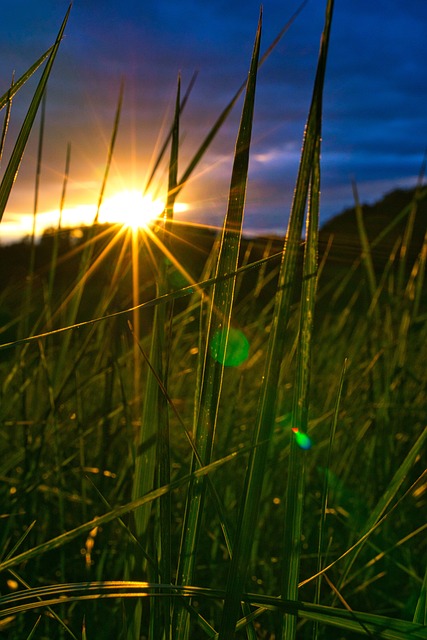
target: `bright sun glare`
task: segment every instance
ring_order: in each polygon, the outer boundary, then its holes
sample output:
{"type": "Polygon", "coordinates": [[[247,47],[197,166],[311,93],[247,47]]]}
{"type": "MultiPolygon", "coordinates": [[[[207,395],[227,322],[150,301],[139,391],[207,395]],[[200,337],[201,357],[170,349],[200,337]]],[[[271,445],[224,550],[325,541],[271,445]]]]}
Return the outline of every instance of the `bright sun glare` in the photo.
{"type": "Polygon", "coordinates": [[[101,222],[106,222],[119,223],[135,229],[145,227],[151,222],[162,214],[164,209],[164,202],[160,199],[154,199],[148,194],[144,194],[137,190],[123,190],[106,199],[101,206],[99,220],[101,222]]]}

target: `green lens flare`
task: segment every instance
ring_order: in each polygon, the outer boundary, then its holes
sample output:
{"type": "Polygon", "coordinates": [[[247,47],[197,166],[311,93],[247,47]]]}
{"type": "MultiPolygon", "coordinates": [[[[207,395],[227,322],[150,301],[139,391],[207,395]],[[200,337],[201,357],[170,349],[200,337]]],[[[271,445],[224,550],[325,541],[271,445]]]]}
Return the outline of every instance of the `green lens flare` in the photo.
{"type": "Polygon", "coordinates": [[[304,450],[307,450],[311,448],[312,444],[312,442],[308,435],[297,430],[292,429],[295,434],[295,437],[297,445],[304,450]]]}
{"type": "Polygon", "coordinates": [[[245,335],[239,329],[230,328],[229,331],[227,348],[225,350],[225,343],[226,329],[219,329],[214,335],[211,341],[210,348],[211,355],[213,359],[227,367],[236,367],[242,364],[248,358],[249,352],[249,343],[245,335]]]}

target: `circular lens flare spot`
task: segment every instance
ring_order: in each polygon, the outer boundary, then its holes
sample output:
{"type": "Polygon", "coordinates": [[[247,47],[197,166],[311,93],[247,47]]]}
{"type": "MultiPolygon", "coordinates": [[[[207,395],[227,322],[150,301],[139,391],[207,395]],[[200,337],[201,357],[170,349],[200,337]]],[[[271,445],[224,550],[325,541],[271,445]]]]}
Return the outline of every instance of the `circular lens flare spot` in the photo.
{"type": "Polygon", "coordinates": [[[296,428],[292,428],[292,430],[295,435],[295,439],[298,446],[304,450],[309,450],[312,446],[312,442],[308,435],[305,433],[301,432],[296,428]]]}
{"type": "Polygon", "coordinates": [[[219,329],[214,335],[211,341],[210,348],[212,358],[225,366],[232,367],[236,367],[245,362],[249,354],[249,343],[244,333],[239,330],[231,327],[228,334],[228,344],[225,348],[226,329],[219,329]]]}

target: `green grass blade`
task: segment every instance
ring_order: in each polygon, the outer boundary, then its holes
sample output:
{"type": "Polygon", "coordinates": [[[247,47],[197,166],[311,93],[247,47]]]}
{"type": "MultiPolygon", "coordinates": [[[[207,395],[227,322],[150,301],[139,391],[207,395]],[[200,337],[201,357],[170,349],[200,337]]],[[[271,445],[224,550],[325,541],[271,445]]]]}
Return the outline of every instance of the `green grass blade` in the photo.
{"type": "MultiPolygon", "coordinates": [[[[46,307],[50,310],[53,297],[53,290],[58,257],[59,234],[57,232],[54,237],[50,267],[49,276],[47,298],[48,302],[46,307]]],[[[71,155],[71,145],[69,142],[67,145],[65,165],[63,183],[59,209],[58,232],[61,228],[62,214],[65,202],[66,192],[69,178],[71,155]]]]}
{"type": "MultiPolygon", "coordinates": [[[[55,619],[62,628],[62,629],[66,631],[69,636],[74,640],[78,640],[76,637],[71,630],[67,625],[58,615],[51,607],[47,606],[47,610],[51,616],[55,619]]],[[[25,587],[26,590],[30,593],[34,591],[26,581],[22,579],[22,577],[13,570],[10,570],[10,574],[16,579],[17,583],[25,587]]],[[[43,604],[44,604],[41,598],[37,596],[37,600],[43,604]]]]}
{"type": "Polygon", "coordinates": [[[426,568],[424,578],[420,594],[419,596],[414,614],[413,621],[414,623],[421,624],[427,626],[427,566],[426,568]]]}
{"type": "Polygon", "coordinates": [[[340,582],[337,589],[341,589],[341,585],[345,583],[352,567],[356,559],[363,547],[369,535],[383,516],[387,508],[396,496],[397,493],[401,488],[411,468],[420,454],[424,447],[427,439],[427,427],[423,430],[408,452],[405,458],[391,479],[386,489],[373,509],[363,528],[359,532],[360,537],[364,539],[362,544],[358,545],[354,552],[348,556],[345,565],[342,570],[340,582]]]}
{"type": "MultiPolygon", "coordinates": [[[[342,370],[335,405],[329,440],[328,451],[325,462],[324,473],[324,479],[322,493],[319,526],[318,556],[317,567],[317,571],[318,577],[316,581],[316,588],[314,601],[316,605],[320,603],[320,597],[322,576],[321,573],[324,556],[324,547],[326,528],[326,515],[328,507],[329,489],[329,476],[332,460],[332,451],[338,420],[340,404],[342,396],[344,383],[347,367],[347,360],[345,360],[342,370]]],[[[317,623],[315,623],[313,630],[313,638],[317,638],[317,623]]]]}
{"type": "Polygon", "coordinates": [[[42,617],[40,614],[39,616],[36,620],[28,636],[27,635],[27,640],[31,640],[33,638],[36,631],[42,619],[42,617]]]}
{"type": "MultiPolygon", "coordinates": [[[[168,402],[166,394],[162,393],[162,388],[167,389],[168,361],[170,350],[168,331],[172,321],[172,305],[168,303],[155,308],[149,360],[150,366],[146,380],[140,430],[136,436],[134,478],[132,486],[132,496],[134,500],[153,489],[156,483],[160,486],[170,484],[170,444],[168,402]]],[[[164,254],[160,256],[159,272],[156,284],[158,296],[167,295],[169,288],[167,277],[167,255],[169,255],[170,235],[176,192],[178,165],[179,129],[181,106],[181,81],[178,77],[174,119],[171,131],[171,153],[170,157],[167,201],[163,218],[163,226],[159,230],[157,243],[164,254]]],[[[162,582],[171,583],[171,496],[167,493],[159,499],[159,510],[157,550],[158,571],[162,582]]],[[[150,624],[159,634],[161,628],[166,640],[171,637],[171,602],[167,599],[150,607],[150,624]]],[[[147,529],[152,511],[150,503],[134,512],[136,535],[140,541],[147,539],[147,529]]],[[[146,570],[146,561],[135,557],[129,559],[129,574],[137,577],[146,570]]],[[[137,606],[133,615],[133,624],[127,637],[140,636],[141,616],[141,607],[137,606]]],[[[133,316],[139,328],[139,318],[137,310],[133,316]]],[[[149,574],[155,579],[159,578],[150,568],[149,574]]],[[[135,357],[134,366],[139,368],[139,362],[135,357]]],[[[139,337],[137,329],[137,342],[139,337]]]]}
{"type": "Polygon", "coordinates": [[[272,326],[270,333],[263,383],[253,439],[254,446],[250,459],[240,508],[237,533],[227,586],[227,590],[220,630],[220,640],[227,640],[233,637],[250,557],[253,532],[256,527],[258,511],[267,456],[268,444],[272,436],[277,400],[277,382],[280,377],[280,367],[283,356],[287,322],[289,317],[298,254],[308,190],[313,168],[313,160],[320,130],[322,95],[333,3],[329,1],[312,100],[308,119],[292,208],[283,254],[272,326]]]}
{"type": "MultiPolygon", "coordinates": [[[[297,354],[295,390],[293,400],[293,418],[285,512],[285,524],[282,557],[282,594],[284,598],[294,600],[298,599],[298,586],[300,561],[305,478],[304,479],[306,448],[310,446],[307,437],[311,359],[311,352],[314,312],[317,283],[317,257],[320,185],[320,144],[321,130],[317,134],[317,141],[313,162],[313,172],[311,182],[311,196],[307,213],[307,225],[300,312],[300,327],[297,354]],[[305,443],[303,447],[299,446],[298,441],[302,437],[305,443]]],[[[296,638],[296,617],[287,615],[283,618],[282,633],[285,640],[296,638]]]]}
{"type": "Polygon", "coordinates": [[[6,112],[4,116],[3,124],[2,133],[0,141],[0,163],[2,159],[5,142],[10,120],[10,116],[12,104],[12,91],[14,84],[14,73],[12,76],[11,86],[9,90],[7,95],[8,97],[6,105],[7,105],[6,112]]]}
{"type": "Polygon", "coordinates": [[[187,484],[195,478],[202,477],[209,473],[213,472],[222,466],[231,462],[241,455],[245,455],[248,451],[241,449],[222,458],[200,468],[189,474],[170,483],[169,485],[160,487],[137,499],[115,508],[104,514],[96,517],[85,523],[17,555],[0,562],[0,572],[4,571],[23,562],[39,557],[43,554],[58,548],[84,534],[96,527],[101,526],[116,519],[120,518],[146,504],[151,503],[167,493],[187,484]]]}
{"type": "Polygon", "coordinates": [[[111,166],[116,140],[119,128],[124,92],[124,79],[122,78],[120,85],[118,104],[116,110],[115,118],[108,150],[107,159],[104,172],[103,179],[98,199],[96,214],[94,220],[94,224],[95,226],[98,222],[100,210],[102,204],[111,166]]]}
{"type": "Polygon", "coordinates": [[[13,184],[15,180],[36,115],[41,101],[59,48],[69,15],[71,8],[71,4],[65,16],[54,45],[51,51],[41,78],[35,92],[14,147],[0,186],[0,222],[3,216],[13,184]]]}
{"type": "MultiPolygon", "coordinates": [[[[187,182],[219,131],[233,109],[239,98],[245,89],[246,85],[246,79],[241,85],[231,100],[219,116],[189,164],[187,168],[182,175],[177,188],[177,196],[187,182]]],[[[308,1],[304,0],[291,17],[273,41],[259,61],[259,68],[269,56],[293,23],[308,1]]]]}
{"type": "Polygon", "coordinates": [[[52,45],[16,82],[13,82],[11,88],[4,94],[0,98],[0,110],[4,108],[12,99],[18,91],[44,62],[52,52],[55,46],[56,45],[52,45]]]}
{"type": "MultiPolygon", "coordinates": [[[[158,594],[163,598],[167,593],[177,598],[194,596],[199,599],[222,600],[225,592],[213,589],[196,587],[180,587],[153,583],[130,581],[91,581],[79,583],[57,584],[30,589],[23,592],[17,592],[0,597],[0,608],[4,617],[43,607],[51,607],[62,603],[81,602],[104,599],[129,598],[140,598],[158,594]]],[[[306,619],[315,620],[328,627],[336,628],[353,633],[363,634],[367,632],[377,638],[389,640],[427,640],[427,627],[410,621],[358,611],[352,611],[298,601],[290,601],[266,595],[254,594],[242,594],[243,600],[253,606],[260,606],[265,610],[276,610],[297,614],[306,619]]],[[[218,634],[213,633],[210,637],[214,639],[218,638],[218,634]]],[[[205,630],[209,633],[210,628],[206,625],[205,630]]],[[[238,626],[242,628],[246,620],[238,626]]]]}
{"type": "Polygon", "coordinates": [[[40,126],[39,133],[36,169],[33,214],[32,232],[30,238],[30,252],[28,274],[24,307],[22,314],[22,335],[28,335],[29,329],[28,324],[29,312],[31,305],[31,299],[33,291],[33,285],[35,266],[36,242],[36,222],[37,218],[41,171],[43,148],[45,123],[46,101],[46,90],[42,96],[41,109],[40,126]]]}
{"type": "MultiPolygon", "coordinates": [[[[235,286],[235,277],[215,284],[212,292],[206,349],[199,409],[195,433],[195,444],[201,458],[205,464],[210,461],[213,445],[224,371],[223,357],[215,358],[210,346],[214,337],[220,336],[219,354],[226,354],[235,286]]],[[[222,234],[216,270],[216,277],[235,272],[237,267],[241,239],[249,161],[249,155],[255,98],[257,69],[258,65],[261,33],[262,15],[260,17],[253,52],[236,146],[229,195],[228,207],[222,234]]],[[[178,582],[185,585],[192,583],[206,487],[204,481],[197,481],[191,484],[187,499],[182,546],[178,571],[178,582]]],[[[174,625],[178,638],[188,638],[188,614],[182,609],[175,618],[174,625]]],[[[198,464],[193,458],[193,468],[198,464]]]]}
{"type": "MultiPolygon", "coordinates": [[[[181,81],[179,76],[178,80],[174,120],[172,132],[168,185],[168,196],[166,206],[164,226],[164,245],[169,249],[178,171],[178,161],[181,89],[181,81]]],[[[159,547],[160,551],[159,566],[162,582],[172,583],[171,532],[171,496],[169,492],[159,499],[160,516],[159,521],[159,547]]],[[[160,486],[170,483],[170,454],[171,448],[169,427],[168,404],[166,396],[158,390],[158,401],[159,421],[157,453],[160,486]]],[[[172,325],[173,306],[169,304],[158,307],[159,315],[157,319],[158,325],[158,340],[155,346],[161,357],[162,366],[160,373],[163,384],[167,388],[168,380],[170,345],[170,334],[166,333],[172,325]]],[[[172,603],[169,598],[161,600],[159,604],[162,621],[161,627],[156,626],[156,632],[163,628],[164,639],[168,640],[172,639],[171,616],[172,603]]],[[[167,262],[164,257],[160,275],[161,287],[160,294],[167,293],[169,289],[167,273],[167,262]]]]}
{"type": "Polygon", "coordinates": [[[360,240],[362,249],[361,260],[366,272],[369,290],[371,299],[375,297],[377,286],[371,250],[363,218],[363,213],[358,194],[357,187],[354,181],[353,181],[352,185],[354,197],[356,216],[360,240]]]}
{"type": "MultiPolygon", "coordinates": [[[[166,317],[165,305],[160,305],[155,311],[149,359],[152,369],[148,372],[145,394],[145,398],[142,416],[142,423],[136,444],[137,450],[145,450],[142,455],[137,455],[135,459],[135,474],[132,492],[134,499],[151,489],[154,484],[156,457],[151,449],[143,445],[159,437],[159,402],[163,404],[164,396],[160,391],[156,375],[165,387],[165,373],[166,367],[164,362],[166,341],[165,331],[166,317]]],[[[177,99],[174,119],[169,178],[168,196],[164,219],[164,227],[160,232],[161,245],[168,245],[168,236],[167,231],[173,216],[173,210],[175,195],[176,177],[178,161],[179,117],[180,83],[178,84],[177,99]]],[[[161,257],[160,272],[157,284],[157,293],[159,297],[168,296],[166,269],[166,258],[161,257]]],[[[138,536],[144,535],[150,515],[149,510],[142,509],[135,512],[135,523],[138,536]]]]}
{"type": "MultiPolygon", "coordinates": [[[[76,283],[71,293],[63,303],[62,307],[67,309],[67,322],[74,324],[76,319],[81,302],[85,284],[93,269],[92,261],[94,246],[92,241],[96,233],[96,225],[106,186],[111,165],[119,125],[123,100],[124,84],[122,80],[120,87],[117,107],[109,146],[107,155],[107,159],[97,205],[97,211],[95,217],[94,224],[89,231],[87,244],[85,246],[80,259],[79,270],[76,279],[76,283]]],[[[60,382],[63,377],[68,371],[66,364],[66,360],[69,354],[69,350],[71,339],[71,333],[62,341],[56,364],[54,378],[60,382]]]]}
{"type": "MultiPolygon", "coordinates": [[[[235,105],[238,99],[245,89],[246,85],[246,79],[241,85],[229,103],[222,112],[215,123],[186,169],[181,178],[177,194],[183,188],[215,137],[235,105]]],[[[299,6],[285,25],[271,43],[259,61],[259,68],[264,63],[308,3],[308,0],[304,0],[299,6]]],[[[172,136],[172,129],[168,135],[163,145],[148,179],[145,189],[148,190],[151,184],[155,174],[165,153],[169,142],[172,136]]],[[[193,77],[182,103],[180,111],[182,112],[196,78],[196,73],[193,77]]]]}
{"type": "Polygon", "coordinates": [[[196,287],[200,292],[209,289],[217,283],[233,278],[243,273],[260,267],[266,262],[275,261],[279,258],[281,254],[276,254],[262,259],[231,272],[220,276],[215,276],[197,283],[186,286],[168,293],[162,296],[157,296],[152,299],[129,308],[92,318],[88,320],[61,327],[61,328],[5,343],[0,343],[0,350],[7,349],[24,344],[29,344],[37,341],[40,339],[61,334],[76,329],[94,325],[107,320],[130,314],[137,309],[149,309],[166,303],[167,302],[177,300],[193,294],[196,287]]]}
{"type": "MultiPolygon", "coordinates": [[[[144,188],[145,193],[150,189],[152,182],[164,156],[174,133],[174,128],[175,124],[173,124],[158,154],[148,178],[144,188]]],[[[182,115],[190,94],[195,83],[198,74],[195,72],[192,77],[186,92],[181,102],[179,110],[179,114],[182,115]]]]}
{"type": "Polygon", "coordinates": [[[419,173],[418,180],[414,195],[413,200],[410,204],[411,207],[401,244],[399,260],[399,268],[397,278],[397,287],[398,291],[402,291],[407,265],[408,249],[410,245],[413,234],[416,215],[417,215],[419,196],[422,191],[422,187],[425,175],[427,159],[427,153],[426,151],[419,173]]]}

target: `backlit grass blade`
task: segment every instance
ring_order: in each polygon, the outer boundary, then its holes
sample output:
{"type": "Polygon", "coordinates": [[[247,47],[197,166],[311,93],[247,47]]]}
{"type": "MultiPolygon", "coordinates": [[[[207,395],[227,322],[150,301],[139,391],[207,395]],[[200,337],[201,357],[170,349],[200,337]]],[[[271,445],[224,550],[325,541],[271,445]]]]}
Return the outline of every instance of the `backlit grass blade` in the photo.
{"type": "MultiPolygon", "coordinates": [[[[47,297],[48,301],[47,308],[50,309],[53,296],[53,291],[58,255],[59,233],[56,233],[53,241],[54,242],[52,251],[51,264],[49,273],[48,290],[47,297]]],[[[65,165],[63,183],[59,209],[58,232],[61,230],[62,214],[65,202],[66,192],[69,178],[71,155],[71,145],[69,142],[67,145],[65,165]]]]}
{"type": "MultiPolygon", "coordinates": [[[[94,267],[92,260],[94,248],[93,240],[96,233],[96,225],[106,186],[111,165],[120,119],[123,100],[124,84],[122,80],[120,87],[118,101],[107,155],[107,159],[97,205],[97,209],[93,225],[89,230],[87,243],[84,248],[80,259],[79,270],[75,281],[75,285],[71,293],[62,304],[62,308],[66,308],[66,321],[72,324],[75,322],[81,302],[85,284],[94,267]]],[[[56,364],[55,375],[55,379],[59,381],[63,378],[65,372],[67,372],[66,362],[69,352],[69,348],[71,340],[71,333],[62,341],[56,364]]]]}
{"type": "Polygon", "coordinates": [[[0,163],[2,159],[5,142],[10,120],[10,116],[12,104],[12,91],[14,84],[14,75],[13,73],[12,78],[11,86],[8,92],[7,106],[5,115],[4,115],[2,132],[0,142],[0,163]]]}
{"type": "Polygon", "coordinates": [[[9,558],[0,562],[0,572],[42,555],[48,552],[61,547],[71,541],[94,529],[107,523],[120,518],[146,504],[151,503],[167,493],[187,484],[195,478],[202,477],[209,473],[213,472],[222,466],[229,463],[238,457],[247,453],[246,449],[241,449],[209,464],[199,468],[189,474],[171,482],[169,485],[160,487],[137,499],[115,508],[82,524],[66,532],[17,555],[9,558]]]}
{"type": "MultiPolygon", "coordinates": [[[[318,577],[316,581],[315,604],[320,604],[321,583],[322,579],[321,571],[324,559],[324,549],[326,534],[326,516],[328,507],[329,491],[329,474],[332,461],[332,453],[338,419],[340,404],[343,392],[344,381],[347,368],[347,360],[345,360],[342,370],[335,405],[329,440],[328,450],[325,462],[324,471],[324,477],[321,502],[319,526],[318,556],[317,565],[317,571],[318,577]]],[[[313,634],[313,638],[317,638],[317,623],[315,623],[313,634]]]]}
{"type": "MultiPolygon", "coordinates": [[[[305,451],[311,447],[311,442],[307,434],[308,422],[309,396],[313,323],[317,282],[317,267],[320,178],[320,145],[321,133],[320,129],[315,133],[317,140],[313,161],[313,169],[310,186],[310,199],[307,214],[307,223],[300,310],[300,322],[293,403],[292,428],[286,497],[284,527],[284,535],[282,557],[282,597],[295,601],[298,597],[298,593],[305,481],[305,456],[310,454],[305,451]]],[[[296,638],[296,616],[284,615],[282,630],[284,640],[296,638]]]]}
{"type": "Polygon", "coordinates": [[[305,133],[302,153],[280,271],[263,381],[253,440],[253,447],[246,476],[245,485],[241,501],[236,538],[227,585],[227,590],[219,636],[220,640],[228,640],[233,637],[250,557],[253,532],[257,524],[257,518],[267,457],[268,444],[272,436],[275,419],[277,396],[277,383],[280,378],[280,369],[284,351],[284,345],[295,279],[297,259],[310,180],[312,175],[314,158],[320,130],[322,95],[333,6],[333,2],[328,2],[317,71],[310,110],[305,133]]]}
{"type": "MultiPolygon", "coordinates": [[[[73,640],[77,640],[76,636],[75,636],[71,630],[66,624],[51,607],[45,605],[39,595],[36,599],[44,606],[46,606],[46,608],[49,613],[67,633],[69,637],[73,638],[73,640]]],[[[32,592],[34,591],[29,584],[18,574],[14,570],[10,570],[10,574],[15,578],[17,582],[21,587],[24,586],[27,591],[32,592]]],[[[39,619],[40,621],[41,615],[39,619]]],[[[33,632],[35,628],[34,626],[33,632]]]]}
{"type": "Polygon", "coordinates": [[[366,537],[362,544],[358,545],[354,552],[348,556],[345,565],[342,570],[340,582],[338,587],[341,591],[341,587],[346,581],[350,571],[357,557],[360,553],[366,541],[368,535],[383,516],[387,508],[394,499],[396,495],[403,485],[410,470],[417,458],[423,450],[427,439],[427,427],[421,432],[392,478],[390,480],[387,487],[375,506],[371,511],[370,515],[363,527],[358,533],[361,538],[366,537]]]}
{"type": "MultiPolygon", "coordinates": [[[[135,499],[153,487],[155,474],[155,463],[156,457],[152,449],[147,450],[143,443],[158,437],[158,414],[159,402],[163,402],[164,395],[160,392],[159,386],[153,371],[149,371],[147,378],[143,411],[142,416],[142,427],[138,435],[136,446],[137,450],[145,449],[143,456],[137,454],[135,461],[135,474],[132,494],[135,499]]],[[[165,365],[164,361],[166,340],[165,335],[165,325],[166,321],[165,304],[156,308],[153,323],[153,332],[149,360],[153,369],[164,385],[165,365]]],[[[169,179],[168,199],[164,216],[164,225],[170,224],[173,215],[174,195],[178,162],[179,114],[180,86],[178,84],[177,101],[174,120],[169,179]]],[[[136,535],[141,536],[145,531],[150,514],[148,510],[140,509],[135,514],[136,535]]],[[[161,257],[160,272],[157,284],[157,296],[167,295],[166,264],[166,258],[161,257]]],[[[168,244],[168,236],[164,227],[160,233],[160,245],[168,244]]]]}
{"type": "Polygon", "coordinates": [[[356,183],[353,181],[352,185],[355,205],[356,216],[359,234],[362,250],[361,259],[366,271],[369,290],[371,298],[374,298],[377,288],[376,278],[373,263],[371,249],[363,218],[363,213],[358,194],[356,183]]]}
{"type": "Polygon", "coordinates": [[[417,270],[415,290],[413,308],[413,318],[417,318],[423,293],[423,289],[425,281],[425,277],[427,261],[427,230],[424,237],[423,245],[419,254],[417,264],[417,270]]]}
{"type": "Polygon", "coordinates": [[[46,90],[43,94],[41,105],[40,124],[38,142],[35,183],[34,197],[32,232],[30,238],[30,255],[28,271],[26,292],[23,312],[22,313],[22,335],[28,335],[29,329],[28,324],[33,285],[35,265],[36,243],[36,226],[38,207],[43,148],[45,123],[46,101],[46,90]]]}
{"type": "Polygon", "coordinates": [[[118,104],[116,110],[115,118],[108,150],[106,163],[100,192],[98,198],[97,209],[94,220],[95,226],[98,222],[100,210],[102,204],[111,166],[116,140],[119,128],[124,91],[124,79],[122,78],[120,85],[118,104]]]}
{"type": "MultiPolygon", "coordinates": [[[[186,169],[182,175],[177,188],[177,196],[188,181],[194,170],[202,158],[226,120],[246,87],[246,79],[241,85],[231,100],[219,116],[186,169]]],[[[266,51],[260,60],[258,66],[260,67],[265,61],[296,19],[299,14],[307,3],[307,0],[303,1],[286,24],[281,30],[266,51]]]]}
{"type": "MultiPolygon", "coordinates": [[[[168,249],[170,245],[170,237],[176,193],[178,169],[178,158],[181,104],[181,79],[178,77],[175,111],[172,133],[168,185],[168,194],[165,213],[163,243],[168,249]]],[[[169,428],[168,401],[166,397],[158,387],[158,400],[159,424],[157,438],[157,450],[158,482],[160,486],[170,483],[170,456],[171,448],[169,428]]],[[[162,581],[168,583],[172,583],[171,514],[171,496],[169,492],[159,499],[159,547],[160,551],[159,568],[162,581]]],[[[173,302],[157,308],[159,313],[156,319],[158,331],[157,335],[158,339],[155,347],[160,356],[159,362],[161,379],[167,389],[168,383],[170,344],[170,331],[172,324],[173,302]]],[[[163,628],[164,640],[170,640],[172,636],[171,619],[171,601],[167,598],[160,602],[162,622],[156,629],[163,628]]],[[[159,294],[167,293],[169,289],[167,270],[167,259],[163,257],[160,272],[160,285],[159,294]]]]}
{"type": "MultiPolygon", "coordinates": [[[[56,584],[0,596],[0,608],[3,617],[9,616],[43,607],[51,607],[66,602],[89,602],[93,600],[125,598],[141,598],[157,593],[159,598],[168,593],[176,598],[197,596],[198,601],[205,598],[214,601],[224,598],[224,591],[213,589],[188,586],[183,587],[132,581],[88,581],[80,583],[56,584]]],[[[388,640],[427,640],[427,627],[410,621],[358,611],[350,611],[298,601],[294,602],[266,595],[244,593],[241,598],[253,606],[261,606],[265,609],[276,610],[297,614],[306,619],[316,620],[325,626],[365,635],[367,631],[376,638],[388,640]]],[[[218,638],[218,634],[212,634],[212,639],[218,638]]]]}
{"type": "MultiPolygon", "coordinates": [[[[235,287],[235,277],[215,283],[211,296],[205,358],[198,416],[195,431],[195,444],[201,458],[206,465],[211,458],[222,386],[224,367],[235,287]],[[215,357],[211,346],[214,339],[219,341],[215,357]]],[[[216,268],[216,277],[235,272],[237,268],[242,230],[245,200],[256,86],[256,80],[261,36],[262,14],[260,16],[247,83],[245,98],[236,145],[230,186],[228,206],[223,229],[216,268]]],[[[206,488],[205,482],[197,480],[190,485],[186,506],[177,582],[184,585],[192,584],[206,488]]],[[[177,612],[174,623],[176,637],[183,640],[188,637],[188,613],[182,610],[177,612]]],[[[194,457],[192,467],[198,466],[194,457]]]]}
{"type": "MultiPolygon", "coordinates": [[[[140,429],[136,435],[135,452],[134,480],[132,486],[132,496],[134,500],[151,490],[157,485],[161,486],[170,483],[170,446],[168,404],[166,396],[161,391],[161,386],[167,389],[168,356],[170,350],[168,344],[168,331],[170,326],[172,307],[170,303],[156,307],[154,315],[149,359],[150,367],[147,373],[140,429]]],[[[146,564],[145,559],[129,558],[129,574],[137,577],[148,570],[148,574],[153,581],[160,576],[163,582],[171,582],[171,498],[169,493],[160,498],[158,508],[159,517],[156,547],[157,551],[158,575],[146,564]]],[[[179,124],[181,106],[179,77],[178,83],[172,134],[168,186],[168,195],[161,228],[158,231],[157,243],[161,251],[168,251],[170,230],[173,217],[178,166],[179,124]]],[[[170,604],[167,600],[160,603],[154,601],[150,611],[151,626],[158,629],[162,628],[166,639],[170,638],[170,604]]],[[[136,536],[140,541],[147,540],[147,528],[152,512],[150,503],[134,513],[136,536]]],[[[160,254],[156,287],[158,297],[168,293],[167,268],[167,255],[160,254]]],[[[141,607],[139,602],[133,615],[133,623],[127,637],[140,636],[141,614],[141,607]]],[[[136,309],[134,316],[135,324],[139,327],[139,313],[136,309]]],[[[141,366],[139,360],[134,356],[134,368],[141,366]]],[[[135,393],[139,393],[141,389],[135,389],[135,393]]]]}
{"type": "Polygon", "coordinates": [[[419,172],[417,184],[412,202],[410,203],[411,207],[400,250],[399,263],[399,269],[397,279],[397,287],[398,291],[403,291],[403,284],[407,265],[408,251],[413,236],[414,226],[419,204],[419,197],[422,192],[422,188],[424,180],[427,161],[427,152],[426,150],[419,172]]]}
{"type": "MultiPolygon", "coordinates": [[[[174,128],[175,124],[173,124],[158,154],[151,172],[144,187],[144,191],[147,192],[150,188],[155,175],[158,169],[174,133],[174,128]]],[[[197,72],[195,72],[192,77],[190,83],[184,96],[181,102],[179,111],[180,115],[182,115],[189,96],[195,83],[197,76],[197,72]]]]}
{"type": "Polygon", "coordinates": [[[25,83],[43,63],[48,57],[51,53],[55,46],[56,45],[52,45],[17,81],[13,83],[10,89],[4,94],[0,98],[0,110],[4,108],[16,94],[18,91],[25,83]]]}
{"type": "Polygon", "coordinates": [[[414,623],[421,624],[427,626],[427,565],[426,567],[423,582],[420,594],[419,596],[414,614],[413,621],[414,623]]]}
{"type": "MultiPolygon", "coordinates": [[[[98,323],[125,315],[129,315],[136,309],[149,309],[164,304],[169,301],[178,300],[194,293],[195,285],[191,284],[180,289],[172,291],[162,296],[153,298],[134,307],[130,307],[119,311],[92,318],[88,320],[61,327],[61,328],[5,343],[0,343],[0,350],[7,349],[23,344],[27,344],[35,342],[40,339],[56,335],[84,327],[92,326],[98,323]]],[[[255,270],[267,262],[272,261],[277,261],[280,254],[276,254],[262,259],[238,269],[235,271],[221,276],[217,276],[198,282],[196,286],[201,291],[208,290],[215,284],[233,278],[245,272],[255,270]]]]}
{"type": "Polygon", "coordinates": [[[71,4],[67,11],[56,40],[49,55],[44,71],[35,92],[14,147],[0,186],[0,222],[3,216],[13,184],[15,180],[34,121],[41,101],[59,48],[69,15],[71,8],[71,4]]]}
{"type": "MultiPolygon", "coordinates": [[[[179,187],[177,193],[183,188],[218,132],[228,117],[246,86],[246,79],[241,85],[231,100],[222,112],[191,161],[183,174],[179,183],[179,187]]],[[[259,68],[263,64],[286,33],[307,4],[309,0],[304,0],[299,6],[285,25],[274,39],[262,56],[259,61],[259,68]]],[[[172,134],[171,130],[163,145],[147,182],[145,189],[149,188],[166,150],[172,134]]],[[[181,105],[181,113],[184,107],[195,80],[194,75],[181,105]]]]}

